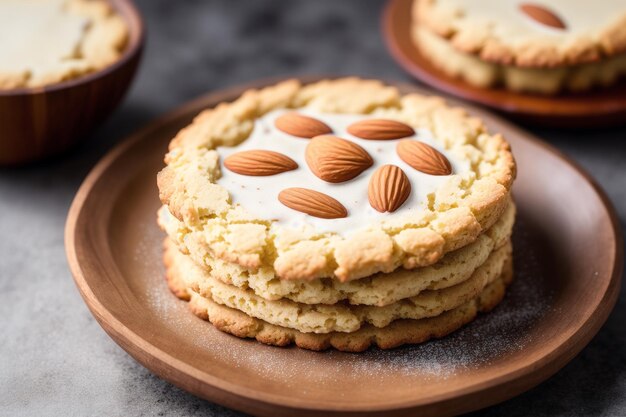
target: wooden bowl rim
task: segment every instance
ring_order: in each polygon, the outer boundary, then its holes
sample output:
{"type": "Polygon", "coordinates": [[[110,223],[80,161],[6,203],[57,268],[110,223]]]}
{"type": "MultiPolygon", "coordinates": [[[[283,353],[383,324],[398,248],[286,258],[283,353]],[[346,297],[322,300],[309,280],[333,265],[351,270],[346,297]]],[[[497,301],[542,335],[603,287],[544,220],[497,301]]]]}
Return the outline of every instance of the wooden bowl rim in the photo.
{"type": "Polygon", "coordinates": [[[145,41],[145,27],[143,19],[136,6],[132,0],[107,0],[116,10],[121,17],[125,20],[129,31],[129,39],[127,44],[121,57],[113,63],[99,70],[74,78],[56,83],[51,84],[38,87],[23,87],[4,90],[0,89],[0,97],[25,96],[54,92],[65,89],[69,89],[81,85],[86,84],[106,76],[116,71],[130,62],[141,50],[145,41]]]}
{"type": "MultiPolygon", "coordinates": [[[[524,376],[538,374],[540,370],[551,369],[549,376],[559,370],[579,352],[601,328],[617,301],[624,261],[623,256],[624,242],[616,212],[608,197],[599,184],[577,163],[552,146],[497,116],[471,105],[465,105],[469,110],[482,115],[488,113],[491,119],[523,134],[523,139],[540,146],[545,151],[554,155],[581,175],[592,187],[607,213],[612,233],[612,244],[615,256],[606,290],[598,304],[605,307],[604,314],[600,317],[591,314],[581,319],[578,326],[558,347],[568,346],[567,355],[553,351],[523,367],[456,392],[437,395],[416,400],[407,400],[375,407],[356,404],[329,409],[328,405],[294,397],[281,396],[234,384],[195,368],[148,342],[116,318],[97,298],[83,273],[78,259],[76,242],[77,222],[84,205],[92,190],[100,178],[115,161],[151,133],[171,123],[202,103],[211,102],[210,107],[222,101],[231,100],[247,89],[273,84],[285,77],[262,80],[209,93],[189,102],[159,118],[131,135],[102,158],[83,181],[72,203],[66,220],[65,235],[66,256],[77,287],[90,310],[106,332],[132,356],[149,369],[178,386],[182,386],[181,376],[193,380],[184,382],[184,389],[194,394],[243,411],[257,408],[264,411],[277,406],[283,414],[292,411],[315,413],[324,411],[329,413],[356,412],[375,414],[382,411],[399,412],[446,401],[454,398],[467,397],[502,384],[510,384],[524,376]],[[580,348],[572,346],[581,340],[585,340],[580,348]],[[247,402],[246,409],[242,408],[241,402],[247,402]]],[[[395,86],[427,91],[428,89],[400,82],[384,81],[395,86]]],[[[315,81],[321,77],[296,77],[305,82],[315,81]]],[[[459,100],[449,99],[455,105],[459,100]]],[[[540,383],[542,379],[535,382],[532,386],[540,383]]]]}

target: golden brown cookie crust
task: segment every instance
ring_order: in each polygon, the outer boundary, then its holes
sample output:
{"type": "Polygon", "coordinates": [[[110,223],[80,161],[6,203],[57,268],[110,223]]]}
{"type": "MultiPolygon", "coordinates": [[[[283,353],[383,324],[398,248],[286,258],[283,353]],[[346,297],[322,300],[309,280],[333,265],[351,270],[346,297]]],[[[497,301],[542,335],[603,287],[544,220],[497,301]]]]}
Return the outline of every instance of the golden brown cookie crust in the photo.
{"type": "Polygon", "coordinates": [[[473,299],[481,293],[483,289],[500,276],[505,265],[511,257],[512,249],[510,242],[491,253],[487,260],[474,271],[468,279],[455,285],[440,290],[425,290],[414,296],[402,299],[385,306],[347,305],[342,303],[330,305],[318,304],[313,305],[298,303],[286,299],[274,300],[267,300],[257,295],[253,290],[240,288],[223,283],[207,274],[192,261],[188,256],[181,253],[172,245],[167,245],[165,258],[170,279],[182,279],[190,290],[221,305],[235,309],[272,324],[290,328],[303,332],[324,333],[337,332],[354,332],[365,324],[370,324],[382,328],[399,319],[420,319],[436,316],[453,309],[473,299]]]}
{"type": "Polygon", "coordinates": [[[488,133],[484,124],[461,109],[448,107],[442,99],[414,94],[401,96],[396,88],[384,85],[380,81],[345,78],[304,85],[292,80],[259,90],[249,90],[232,103],[224,103],[201,113],[173,139],[165,159],[167,166],[158,174],[158,184],[162,201],[173,215],[181,221],[189,232],[200,232],[204,235],[203,250],[212,257],[250,269],[273,268],[279,278],[290,280],[309,280],[326,277],[347,281],[369,276],[378,272],[390,272],[400,267],[411,269],[436,263],[444,254],[473,242],[501,216],[509,201],[509,192],[516,173],[515,163],[508,144],[501,135],[488,133]],[[412,126],[430,130],[445,149],[462,159],[471,161],[471,173],[464,177],[454,175],[432,195],[426,209],[410,217],[390,217],[348,237],[313,230],[296,232],[274,230],[272,221],[252,217],[245,208],[231,203],[228,190],[216,183],[220,176],[219,155],[215,148],[222,145],[236,145],[246,139],[253,128],[255,119],[271,110],[279,108],[296,108],[306,106],[322,112],[365,114],[401,121],[412,126]]]}
{"type": "MultiPolygon", "coordinates": [[[[304,333],[291,329],[274,325],[249,316],[239,311],[218,304],[193,292],[190,295],[189,307],[195,315],[210,322],[219,330],[241,338],[253,338],[262,343],[277,346],[286,346],[293,344],[301,348],[319,351],[331,348],[347,352],[361,352],[372,346],[377,346],[382,349],[389,349],[407,344],[419,344],[434,338],[442,338],[470,322],[481,312],[489,312],[504,298],[506,288],[513,279],[512,260],[505,265],[501,277],[486,287],[478,297],[454,309],[435,317],[417,320],[397,320],[382,328],[366,325],[352,333],[333,332],[326,334],[304,333]]],[[[170,285],[175,287],[175,281],[168,277],[170,285]]]]}
{"type": "Polygon", "coordinates": [[[159,212],[159,224],[168,235],[167,244],[176,244],[181,251],[187,254],[210,275],[224,283],[244,289],[251,289],[258,295],[269,300],[278,300],[284,298],[300,303],[309,304],[334,304],[344,300],[351,304],[359,304],[383,306],[418,294],[425,289],[443,289],[457,284],[469,278],[476,268],[483,264],[493,251],[506,244],[511,236],[516,213],[515,205],[511,202],[503,214],[493,226],[469,245],[447,254],[439,260],[437,264],[412,270],[398,269],[389,273],[378,273],[369,277],[342,283],[329,277],[307,281],[277,280],[274,271],[270,268],[254,270],[248,269],[210,257],[195,247],[202,238],[192,239],[195,234],[187,234],[184,242],[173,242],[179,235],[178,230],[183,226],[181,222],[166,214],[166,209],[162,208],[159,212]]]}
{"type": "Polygon", "coordinates": [[[626,75],[626,54],[616,55],[600,61],[566,67],[546,68],[527,68],[503,65],[482,60],[476,55],[463,52],[455,48],[449,41],[422,25],[415,25],[412,29],[412,36],[421,53],[437,68],[452,77],[460,78],[472,85],[482,88],[498,87],[502,86],[511,91],[544,94],[557,94],[563,91],[581,92],[597,87],[605,87],[615,84],[618,80],[626,75]]]}

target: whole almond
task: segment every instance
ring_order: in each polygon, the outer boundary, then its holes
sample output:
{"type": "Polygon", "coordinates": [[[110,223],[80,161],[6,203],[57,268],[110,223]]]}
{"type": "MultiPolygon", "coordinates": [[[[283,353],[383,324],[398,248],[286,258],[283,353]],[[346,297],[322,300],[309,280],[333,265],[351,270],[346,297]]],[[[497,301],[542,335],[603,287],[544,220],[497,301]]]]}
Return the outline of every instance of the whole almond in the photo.
{"type": "Polygon", "coordinates": [[[229,156],[224,160],[224,166],[228,169],[238,174],[252,176],[268,176],[296,169],[298,168],[298,164],[290,158],[278,152],[263,150],[249,150],[236,153],[229,156]]]}
{"type": "Polygon", "coordinates": [[[415,133],[414,129],[404,123],[392,120],[382,119],[367,119],[351,124],[347,129],[350,134],[363,139],[376,140],[388,140],[397,139],[414,135],[415,133]]]}
{"type": "Polygon", "coordinates": [[[397,146],[397,153],[401,159],[416,170],[432,175],[450,175],[452,171],[451,165],[448,159],[440,152],[428,144],[414,140],[407,139],[399,142],[397,146]]]}
{"type": "Polygon", "coordinates": [[[332,129],[324,123],[314,118],[310,117],[294,112],[290,112],[279,116],[275,121],[276,128],[288,134],[299,137],[306,138],[311,138],[315,136],[332,133],[332,129]]]}
{"type": "Polygon", "coordinates": [[[534,3],[522,3],[519,7],[526,15],[537,22],[550,27],[558,29],[565,29],[566,25],[557,15],[547,8],[541,5],[534,3]]]}
{"type": "Polygon", "coordinates": [[[280,192],[277,199],[283,204],[291,209],[305,213],[315,217],[327,219],[343,218],[347,216],[347,210],[339,201],[323,193],[309,189],[293,187],[285,189],[280,192]]]}
{"type": "Polygon", "coordinates": [[[370,180],[368,190],[368,194],[370,205],[376,210],[380,212],[394,212],[404,203],[411,193],[411,186],[408,178],[401,168],[394,165],[384,165],[375,171],[370,180]]]}
{"type": "Polygon", "coordinates": [[[332,183],[340,183],[354,178],[373,165],[373,161],[370,155],[360,146],[351,141],[330,135],[321,135],[313,138],[308,144],[306,148],[305,155],[306,161],[313,173],[322,180],[332,183]]]}

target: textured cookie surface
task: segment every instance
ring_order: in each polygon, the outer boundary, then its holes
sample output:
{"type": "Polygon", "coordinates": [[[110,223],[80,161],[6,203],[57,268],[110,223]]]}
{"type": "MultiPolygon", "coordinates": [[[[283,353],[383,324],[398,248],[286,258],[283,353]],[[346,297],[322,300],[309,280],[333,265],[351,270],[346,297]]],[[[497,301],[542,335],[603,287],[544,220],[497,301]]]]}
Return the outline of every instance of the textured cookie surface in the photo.
{"type": "Polygon", "coordinates": [[[450,76],[460,78],[473,85],[482,88],[503,86],[512,91],[548,94],[554,94],[567,90],[576,92],[588,90],[596,86],[605,87],[613,84],[626,74],[626,53],[604,59],[599,61],[571,66],[547,68],[521,67],[488,62],[473,54],[461,51],[454,47],[449,40],[440,36],[423,25],[414,25],[412,29],[412,36],[422,55],[429,59],[431,63],[450,76]]]}
{"type": "Polygon", "coordinates": [[[128,30],[122,18],[114,13],[110,5],[104,0],[2,0],[0,4],[0,83],[0,89],[9,89],[23,87],[36,87],[55,83],[73,78],[105,67],[118,60],[127,40],[128,30]]]}
{"type": "MultiPolygon", "coordinates": [[[[178,247],[185,252],[213,278],[227,284],[243,289],[250,289],[257,295],[268,300],[277,300],[283,298],[306,304],[334,304],[346,299],[349,304],[360,304],[384,306],[405,298],[412,297],[427,289],[443,289],[457,284],[468,279],[477,267],[485,262],[492,251],[506,244],[511,235],[515,214],[515,205],[511,202],[504,213],[492,227],[471,244],[445,255],[436,265],[412,270],[399,269],[389,273],[379,273],[367,278],[345,282],[325,278],[306,281],[283,280],[277,279],[271,268],[252,270],[203,255],[195,246],[194,234],[185,234],[185,242],[178,242],[178,247]]],[[[184,234],[178,232],[183,225],[163,208],[160,212],[159,223],[170,237],[165,244],[175,244],[171,241],[184,234]]]]}
{"type": "Polygon", "coordinates": [[[330,305],[308,305],[286,300],[270,301],[258,296],[251,290],[245,290],[229,285],[210,277],[189,258],[171,245],[166,246],[165,261],[169,278],[176,282],[180,280],[194,292],[217,303],[243,312],[247,315],[257,318],[272,324],[290,328],[307,333],[353,332],[359,329],[363,324],[368,323],[376,327],[384,327],[399,319],[419,319],[436,316],[461,305],[477,297],[484,288],[500,276],[505,265],[511,256],[511,247],[510,243],[494,251],[484,263],[478,267],[468,279],[447,289],[422,291],[419,295],[401,300],[383,307],[375,306],[350,306],[342,304],[330,305]]]}
{"type": "Polygon", "coordinates": [[[552,0],[520,2],[493,0],[416,0],[414,7],[414,19],[438,35],[447,39],[455,49],[478,56],[482,60],[506,65],[546,68],[592,62],[626,52],[626,4],[620,0],[607,0],[596,2],[577,0],[552,0]]]}
{"type": "Polygon", "coordinates": [[[286,346],[294,344],[302,348],[314,350],[324,350],[332,347],[339,350],[349,352],[361,352],[372,346],[377,346],[383,349],[389,349],[406,344],[416,344],[425,342],[433,338],[441,338],[472,321],[478,313],[490,311],[503,299],[507,285],[512,281],[513,276],[512,263],[505,264],[502,276],[487,286],[478,297],[454,309],[435,317],[417,320],[406,319],[395,321],[382,329],[366,324],[354,333],[334,332],[325,334],[303,333],[293,329],[274,325],[246,315],[240,311],[218,304],[209,299],[192,292],[189,305],[194,314],[210,322],[219,330],[241,338],[253,338],[262,343],[278,346],[286,346]]]}
{"type": "MultiPolygon", "coordinates": [[[[396,89],[375,81],[350,78],[315,83],[303,86],[296,81],[289,81],[260,90],[251,90],[232,103],[226,103],[205,111],[175,137],[166,156],[167,167],[159,174],[158,181],[161,198],[171,214],[183,223],[177,241],[195,240],[197,250],[208,257],[254,270],[271,269],[278,278],[286,280],[309,280],[328,277],[348,281],[369,276],[378,272],[390,272],[400,267],[411,269],[436,263],[444,254],[473,242],[499,218],[508,204],[510,188],[515,175],[515,164],[508,145],[501,136],[489,134],[480,120],[471,117],[460,109],[450,108],[440,99],[413,94],[401,96],[396,89]],[[453,161],[459,171],[436,181],[436,188],[427,193],[422,183],[414,188],[415,196],[422,194],[424,204],[417,209],[401,213],[371,214],[371,220],[346,233],[304,225],[300,223],[266,218],[251,213],[251,206],[240,204],[232,197],[254,195],[255,187],[248,193],[239,191],[246,184],[230,189],[224,185],[224,169],[220,156],[221,147],[245,146],[245,141],[258,133],[257,120],[274,111],[279,116],[281,109],[297,109],[322,115],[358,115],[399,121],[428,134],[434,145],[453,161]],[[198,238],[185,239],[192,233],[198,238]]],[[[302,166],[296,170],[278,174],[272,183],[279,184],[295,175],[312,175],[302,166]]],[[[281,205],[269,192],[268,200],[259,202],[260,206],[281,205]]],[[[268,136],[278,135],[278,131],[269,131],[268,136]]],[[[343,195],[330,195],[340,201],[343,195]]],[[[354,221],[349,212],[346,222],[354,221]]]]}

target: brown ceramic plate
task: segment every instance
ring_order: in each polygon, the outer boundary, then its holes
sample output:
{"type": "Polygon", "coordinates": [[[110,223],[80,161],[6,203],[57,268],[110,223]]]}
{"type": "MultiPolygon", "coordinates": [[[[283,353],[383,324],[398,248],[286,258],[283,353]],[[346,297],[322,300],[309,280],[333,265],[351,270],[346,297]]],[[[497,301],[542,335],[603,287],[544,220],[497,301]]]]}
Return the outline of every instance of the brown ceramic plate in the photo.
{"type": "MultiPolygon", "coordinates": [[[[332,351],[317,353],[300,349],[271,347],[225,335],[191,314],[166,288],[161,260],[162,234],[154,222],[159,204],[154,175],[161,169],[168,141],[202,109],[237,97],[247,86],[209,94],[156,121],[110,152],[92,171],[79,190],[69,213],[66,230],[66,248],[71,270],[83,298],[100,324],[129,354],[160,377],[199,396],[236,409],[263,416],[360,414],[377,415],[397,415],[419,412],[421,416],[458,414],[502,401],[535,386],[559,370],[586,345],[606,320],[618,296],[622,264],[622,243],[613,209],[601,189],[577,166],[537,138],[483,111],[470,109],[487,121],[491,129],[504,133],[512,144],[519,164],[519,176],[514,190],[520,214],[514,238],[516,279],[503,303],[496,309],[447,338],[422,345],[383,351],[373,349],[359,355],[332,351]]],[[[404,91],[430,92],[406,85],[398,85],[404,91]]]]}
{"type": "Polygon", "coordinates": [[[422,55],[410,36],[412,0],[389,0],[383,14],[382,31],[388,47],[395,60],[410,74],[421,81],[445,92],[498,110],[523,121],[541,125],[565,127],[600,127],[611,125],[624,124],[626,117],[626,81],[614,87],[587,93],[565,94],[554,97],[510,92],[503,89],[487,89],[474,87],[462,81],[448,76],[437,69],[422,55]]]}

